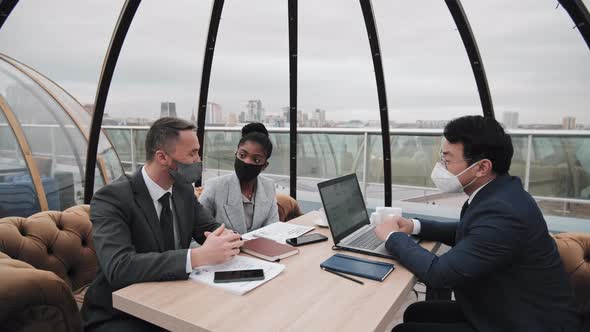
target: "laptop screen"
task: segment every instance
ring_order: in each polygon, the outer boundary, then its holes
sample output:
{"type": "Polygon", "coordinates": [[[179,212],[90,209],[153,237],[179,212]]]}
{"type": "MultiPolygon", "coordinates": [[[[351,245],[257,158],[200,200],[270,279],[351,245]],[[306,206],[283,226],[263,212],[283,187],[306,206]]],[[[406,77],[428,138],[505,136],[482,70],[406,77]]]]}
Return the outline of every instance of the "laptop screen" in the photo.
{"type": "Polygon", "coordinates": [[[370,223],[356,174],[351,174],[345,176],[319,183],[318,187],[331,232],[335,242],[337,244],[344,238],[365,225],[370,223]]]}

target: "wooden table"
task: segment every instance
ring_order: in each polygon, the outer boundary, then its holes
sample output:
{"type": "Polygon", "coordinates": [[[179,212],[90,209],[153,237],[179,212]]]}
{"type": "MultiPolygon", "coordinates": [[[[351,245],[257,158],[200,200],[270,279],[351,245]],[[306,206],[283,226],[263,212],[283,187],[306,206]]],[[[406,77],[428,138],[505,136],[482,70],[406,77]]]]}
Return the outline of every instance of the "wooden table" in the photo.
{"type": "MultiPolygon", "coordinates": [[[[244,295],[240,296],[190,280],[182,281],[142,283],[129,286],[113,293],[113,304],[115,308],[172,331],[358,331],[385,330],[416,281],[414,275],[400,265],[382,282],[364,279],[364,286],[319,269],[320,263],[335,253],[331,248],[333,243],[329,229],[317,227],[315,231],[328,236],[331,240],[300,247],[300,253],[282,260],[287,267],[279,276],[244,295]]],[[[297,224],[312,225],[319,217],[319,213],[315,211],[290,221],[297,224]]],[[[439,245],[430,241],[422,244],[428,250],[435,251],[439,245]]],[[[391,260],[349,252],[345,254],[385,261],[391,260]]]]}

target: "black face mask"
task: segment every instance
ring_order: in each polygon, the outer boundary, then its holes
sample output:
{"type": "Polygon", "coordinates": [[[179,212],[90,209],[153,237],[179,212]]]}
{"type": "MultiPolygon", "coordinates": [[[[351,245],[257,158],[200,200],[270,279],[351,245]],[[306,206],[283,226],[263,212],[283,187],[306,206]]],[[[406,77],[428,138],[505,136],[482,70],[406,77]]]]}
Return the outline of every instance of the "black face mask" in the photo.
{"type": "Polygon", "coordinates": [[[242,181],[248,182],[256,178],[261,172],[265,165],[260,165],[248,164],[236,157],[235,160],[234,166],[236,174],[239,180],[242,181]]]}

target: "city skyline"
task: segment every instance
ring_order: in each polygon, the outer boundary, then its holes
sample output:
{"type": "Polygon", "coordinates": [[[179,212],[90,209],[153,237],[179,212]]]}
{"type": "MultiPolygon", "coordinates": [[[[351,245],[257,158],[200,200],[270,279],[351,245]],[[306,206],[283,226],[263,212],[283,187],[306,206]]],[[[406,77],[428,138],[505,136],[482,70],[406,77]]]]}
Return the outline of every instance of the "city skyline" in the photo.
{"type": "MultiPolygon", "coordinates": [[[[289,127],[290,113],[289,107],[283,107],[280,113],[267,113],[260,99],[249,99],[241,112],[233,111],[225,112],[220,104],[211,101],[207,103],[205,125],[210,126],[240,126],[252,122],[260,122],[270,127],[289,127]]],[[[326,110],[317,108],[312,111],[297,110],[298,127],[325,128],[381,128],[380,120],[343,119],[333,120],[326,118],[326,110]]],[[[557,123],[523,123],[519,121],[520,112],[506,112],[495,117],[506,129],[526,129],[579,130],[589,129],[575,117],[564,115],[557,123]]],[[[390,119],[390,128],[414,128],[431,129],[443,128],[450,119],[420,119],[413,122],[397,122],[390,119]]],[[[155,118],[137,117],[114,117],[105,112],[105,118],[102,122],[106,125],[146,125],[155,120],[155,118]]],[[[161,111],[160,116],[176,116],[175,102],[161,102],[161,111]],[[168,107],[172,109],[173,114],[168,113],[168,107]]],[[[197,115],[193,108],[190,118],[190,122],[197,123],[197,115]]],[[[85,104],[84,107],[90,114],[94,108],[94,104],[85,104]]]]}

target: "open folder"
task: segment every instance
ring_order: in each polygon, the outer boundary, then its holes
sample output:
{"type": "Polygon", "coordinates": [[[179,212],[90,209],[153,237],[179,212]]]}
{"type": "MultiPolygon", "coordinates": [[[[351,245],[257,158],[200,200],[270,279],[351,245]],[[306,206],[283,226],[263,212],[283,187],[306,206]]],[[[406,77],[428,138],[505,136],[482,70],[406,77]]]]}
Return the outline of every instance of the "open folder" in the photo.
{"type": "Polygon", "coordinates": [[[326,269],[357,276],[379,281],[383,281],[393,270],[395,267],[393,264],[372,260],[352,256],[341,254],[336,254],[331,257],[320,264],[320,267],[326,269]]]}

